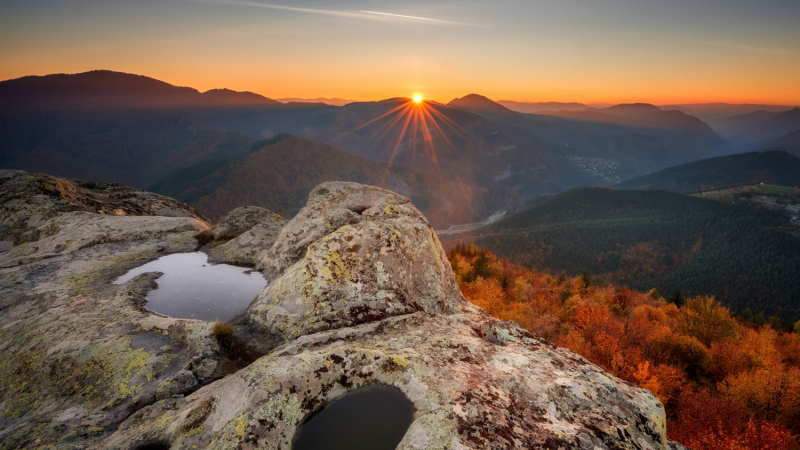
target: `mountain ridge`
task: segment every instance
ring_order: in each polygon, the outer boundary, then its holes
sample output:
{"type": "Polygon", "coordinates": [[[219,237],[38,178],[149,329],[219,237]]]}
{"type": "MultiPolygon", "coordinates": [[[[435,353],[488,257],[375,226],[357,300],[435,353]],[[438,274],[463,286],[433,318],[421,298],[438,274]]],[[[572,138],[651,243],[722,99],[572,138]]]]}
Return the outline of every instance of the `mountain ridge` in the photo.
{"type": "Polygon", "coordinates": [[[87,72],[72,74],[55,74],[40,76],[28,76],[0,82],[0,100],[4,110],[15,109],[30,110],[60,110],[110,109],[127,108],[165,108],[187,106],[221,106],[228,105],[281,104],[276,101],[252,92],[239,92],[228,89],[214,89],[204,92],[188,87],[175,86],[169,83],[141,75],[105,70],[94,70],[87,72]]]}
{"type": "Polygon", "coordinates": [[[754,182],[786,186],[800,186],[800,158],[784,151],[775,150],[763,152],[754,152],[724,156],[696,161],[665,169],[658,172],[622,182],[614,187],[622,189],[639,189],[662,190],[677,192],[684,192],[745,183],[754,182]]]}

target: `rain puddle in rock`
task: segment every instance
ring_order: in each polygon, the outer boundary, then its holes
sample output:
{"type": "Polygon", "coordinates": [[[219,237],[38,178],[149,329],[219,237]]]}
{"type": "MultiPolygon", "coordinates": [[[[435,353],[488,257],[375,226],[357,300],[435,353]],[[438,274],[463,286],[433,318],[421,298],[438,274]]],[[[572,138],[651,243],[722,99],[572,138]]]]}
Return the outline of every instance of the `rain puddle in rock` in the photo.
{"type": "Polygon", "coordinates": [[[392,386],[380,385],[369,385],[352,391],[333,401],[326,407],[314,415],[298,428],[293,443],[293,450],[395,450],[412,423],[415,410],[413,404],[400,389],[392,386]]]}
{"type": "Polygon", "coordinates": [[[205,253],[195,252],[167,255],[131,270],[114,281],[115,284],[121,284],[140,274],[147,272],[160,272],[164,274],[156,280],[158,288],[148,292],[146,308],[174,318],[183,318],[225,322],[247,307],[251,302],[266,286],[266,281],[260,273],[251,269],[224,264],[209,264],[205,253]]]}

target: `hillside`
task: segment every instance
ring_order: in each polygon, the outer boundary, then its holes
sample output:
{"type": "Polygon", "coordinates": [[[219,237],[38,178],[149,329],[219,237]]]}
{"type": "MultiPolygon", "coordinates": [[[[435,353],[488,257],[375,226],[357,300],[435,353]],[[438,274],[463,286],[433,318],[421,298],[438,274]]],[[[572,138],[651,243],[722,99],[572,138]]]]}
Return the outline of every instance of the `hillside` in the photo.
{"type": "Polygon", "coordinates": [[[784,151],[792,154],[800,158],[800,128],[781,137],[768,142],[759,147],[758,151],[764,152],[769,151],[784,151]]]}
{"type": "Polygon", "coordinates": [[[559,349],[515,324],[499,320],[466,302],[433,228],[408,199],[376,187],[342,182],[323,183],[312,190],[302,211],[290,221],[277,220],[269,211],[231,211],[224,235],[214,236],[207,223],[173,200],[119,186],[85,184],[81,197],[95,198],[90,208],[64,207],[76,199],[69,180],[21,172],[0,171],[0,192],[14,196],[0,211],[0,221],[14,235],[43,230],[0,254],[4,277],[0,278],[0,397],[3,408],[2,449],[86,448],[116,450],[183,448],[305,448],[293,444],[339,401],[368,393],[371,399],[353,404],[337,417],[350,424],[347,433],[364,433],[357,418],[370,403],[378,404],[376,434],[383,434],[384,411],[404,407],[407,419],[391,445],[322,445],[314,448],[363,449],[439,449],[499,450],[583,445],[582,449],[636,445],[661,450],[680,447],[667,441],[665,408],[651,392],[621,379],[569,350],[559,349]],[[206,263],[196,247],[209,239],[218,248],[232,244],[257,257],[257,266],[271,282],[258,295],[239,304],[237,317],[225,323],[194,314],[215,307],[196,296],[206,294],[229,307],[238,278],[211,278],[205,275],[245,269],[206,263]],[[170,278],[185,278],[179,289],[169,291],[170,301],[186,304],[182,314],[154,312],[156,295],[163,292],[170,278]],[[197,266],[165,262],[159,270],[120,280],[119,276],[150,268],[149,261],[199,256],[197,266]],[[405,403],[374,396],[376,386],[396,393],[405,403]],[[127,194],[126,215],[116,209],[120,194],[127,194]],[[554,427],[551,417],[570,417],[554,427]]]}
{"type": "Polygon", "coordinates": [[[778,329],[761,316],[752,317],[748,321],[735,319],[728,310],[712,299],[705,297],[678,299],[668,294],[664,299],[657,291],[637,292],[584,275],[575,277],[555,276],[511,263],[475,246],[460,246],[446,253],[462,292],[468,300],[498,318],[514,322],[561,347],[568,348],[626,381],[646,388],[659,397],[667,412],[667,427],[670,437],[692,449],[729,450],[728,443],[735,442],[738,450],[796,450],[796,445],[788,435],[800,433],[800,405],[794,400],[800,393],[800,336],[786,329],[778,329]]]}
{"type": "Polygon", "coordinates": [[[800,186],[800,158],[783,151],[768,151],[766,152],[755,152],[711,158],[684,164],[620,183],[616,187],[622,189],[645,189],[684,192],[757,181],[769,184],[788,186],[800,186]]]}
{"type": "Polygon", "coordinates": [[[358,156],[327,144],[289,135],[282,135],[272,139],[252,143],[247,151],[231,157],[206,160],[168,174],[150,186],[148,190],[175,198],[195,206],[214,221],[236,207],[253,205],[269,209],[285,217],[293,217],[304,204],[312,188],[325,181],[348,181],[380,185],[410,198],[436,227],[476,220],[489,212],[493,202],[492,193],[485,189],[468,185],[442,181],[433,174],[396,166],[391,168],[385,163],[358,156]]]}
{"type": "Polygon", "coordinates": [[[745,114],[719,119],[712,122],[714,129],[734,144],[742,148],[751,149],[768,141],[775,140],[796,130],[800,129],[800,106],[791,109],[779,112],[763,110],[745,114]]]}
{"type": "Polygon", "coordinates": [[[686,295],[712,295],[736,313],[746,309],[780,317],[787,322],[800,319],[800,280],[796,275],[800,270],[800,240],[777,227],[788,226],[788,217],[780,212],[759,210],[660,191],[626,191],[601,188],[575,188],[496,223],[452,239],[449,246],[459,242],[472,242],[514,262],[529,264],[536,268],[576,274],[586,270],[618,283],[645,290],[658,287],[661,292],[670,293],[679,290],[686,295]]]}

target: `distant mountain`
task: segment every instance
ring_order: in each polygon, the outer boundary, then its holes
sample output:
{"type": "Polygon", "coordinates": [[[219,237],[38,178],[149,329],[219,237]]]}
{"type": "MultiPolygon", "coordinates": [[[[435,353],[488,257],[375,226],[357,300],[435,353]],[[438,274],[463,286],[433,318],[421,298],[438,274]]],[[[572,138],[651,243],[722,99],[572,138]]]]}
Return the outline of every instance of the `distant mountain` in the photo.
{"type": "Polygon", "coordinates": [[[787,152],[799,157],[800,157],[800,128],[787,134],[777,139],[767,142],[757,149],[762,152],[768,151],[779,150],[787,152]]]}
{"type": "Polygon", "coordinates": [[[716,136],[712,128],[697,118],[678,110],[665,111],[653,105],[644,103],[637,103],[633,104],[621,104],[597,110],[567,111],[557,111],[543,113],[561,117],[587,121],[608,123],[626,126],[658,129],[681,133],[685,133],[716,136]]]}
{"type": "Polygon", "coordinates": [[[800,128],[800,108],[796,107],[782,112],[766,111],[756,111],[751,113],[719,119],[712,122],[713,127],[723,136],[735,145],[745,149],[749,149],[785,135],[800,128]]]}
{"type": "Polygon", "coordinates": [[[718,119],[760,111],[775,112],[782,112],[791,109],[797,105],[778,105],[756,104],[739,104],[717,103],[702,103],[700,104],[683,104],[659,105],[659,107],[665,110],[680,110],[697,117],[713,126],[712,121],[718,119]]]}
{"type": "Polygon", "coordinates": [[[457,98],[449,102],[447,106],[459,108],[474,112],[480,114],[495,116],[516,117],[516,113],[507,107],[491,100],[486,97],[476,94],[470,94],[461,98],[457,98]]]}
{"type": "Polygon", "coordinates": [[[783,151],[768,151],[763,153],[755,152],[711,158],[684,164],[620,183],[616,187],[623,189],[644,189],[683,192],[751,182],[755,181],[784,186],[800,186],[800,158],[783,151]]]}
{"type": "Polygon", "coordinates": [[[248,150],[231,156],[206,160],[164,175],[162,179],[149,186],[147,190],[175,197],[195,206],[213,220],[218,220],[233,208],[250,205],[265,207],[286,217],[293,217],[307,201],[308,193],[320,183],[328,181],[350,181],[382,186],[411,198],[417,206],[436,227],[475,220],[489,212],[492,202],[489,191],[484,188],[443,181],[432,174],[401,167],[389,167],[387,163],[371,160],[345,151],[327,144],[295,136],[281,135],[271,139],[251,143],[248,150]]]}
{"type": "Polygon", "coordinates": [[[504,209],[516,203],[518,198],[530,198],[563,190],[576,185],[595,183],[599,180],[577,169],[555,144],[530,133],[494,122],[479,114],[463,109],[432,102],[416,104],[405,98],[397,98],[376,102],[359,102],[343,106],[336,114],[317,121],[314,127],[308,127],[301,132],[305,137],[330,143],[346,150],[369,158],[436,174],[449,181],[484,187],[505,192],[496,209],[504,209]]]}
{"type": "Polygon", "coordinates": [[[524,131],[561,146],[561,153],[571,159],[578,167],[610,184],[685,162],[724,154],[730,151],[728,144],[700,120],[677,111],[663,111],[653,105],[643,104],[619,105],[599,110],[545,112],[540,114],[517,113],[485,97],[473,94],[453,101],[447,105],[477,113],[497,123],[512,127],[507,133],[524,140],[524,131]]]}
{"type": "Polygon", "coordinates": [[[577,110],[593,109],[589,106],[581,103],[571,102],[567,103],[557,102],[520,102],[504,100],[496,102],[516,112],[529,113],[538,113],[548,111],[577,110]]]}
{"type": "Polygon", "coordinates": [[[77,74],[59,74],[43,76],[31,76],[0,82],[0,107],[4,112],[15,111],[89,110],[131,108],[164,108],[169,107],[277,104],[280,103],[262,96],[248,92],[238,92],[225,89],[217,89],[203,93],[191,88],[174,86],[164,82],[143,76],[117,72],[99,70],[77,74]]]}
{"type": "MultiPolygon", "coordinates": [[[[583,185],[609,185],[681,163],[725,153],[726,143],[712,134],[629,126],[515,112],[482,96],[473,95],[454,101],[451,106],[429,101],[417,104],[404,97],[375,102],[353,102],[341,107],[320,103],[281,103],[252,94],[221,90],[204,93],[140,76],[99,71],[82,74],[29,77],[0,83],[0,166],[67,177],[117,182],[142,188],[160,179],[169,172],[216,158],[233,157],[250,148],[243,140],[257,141],[285,133],[323,142],[357,155],[435,175],[440,182],[471,186],[489,191],[493,212],[512,208],[528,200],[583,185]]],[[[604,115],[625,114],[614,109],[604,115]]]]}
{"type": "MultiPolygon", "coordinates": [[[[81,114],[76,123],[67,121],[62,118],[53,120],[54,129],[42,136],[33,150],[25,153],[5,164],[4,168],[23,169],[32,172],[51,173],[59,176],[108,182],[124,183],[142,188],[168,172],[203,160],[229,156],[247,150],[253,139],[240,133],[210,129],[198,129],[195,124],[178,114],[149,114],[146,110],[139,113],[94,113],[89,116],[81,114]]],[[[7,158],[12,151],[5,151],[8,144],[6,135],[2,137],[2,159],[7,158]]]]}
{"type": "Polygon", "coordinates": [[[444,245],[449,248],[460,242],[471,242],[513,262],[529,264],[539,270],[546,269],[576,275],[585,270],[640,290],[657,287],[664,296],[679,290],[686,296],[712,295],[737,313],[747,309],[779,317],[789,324],[800,318],[800,239],[780,228],[789,226],[787,214],[777,211],[763,210],[661,191],[630,191],[601,188],[576,188],[541,202],[530,208],[487,226],[450,239],[444,245]]]}
{"type": "Polygon", "coordinates": [[[325,98],[321,97],[319,98],[281,98],[276,100],[282,103],[320,103],[337,106],[342,106],[351,103],[355,102],[355,100],[351,100],[339,98],[325,98]]]}

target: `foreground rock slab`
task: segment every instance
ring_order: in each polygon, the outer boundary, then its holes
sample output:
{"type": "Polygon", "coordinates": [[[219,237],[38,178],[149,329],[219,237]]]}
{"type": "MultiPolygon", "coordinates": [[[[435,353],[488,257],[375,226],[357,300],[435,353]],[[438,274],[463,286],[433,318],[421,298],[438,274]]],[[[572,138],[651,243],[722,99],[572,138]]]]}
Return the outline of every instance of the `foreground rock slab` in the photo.
{"type": "Polygon", "coordinates": [[[438,239],[429,224],[408,199],[388,191],[352,183],[326,183],[312,190],[307,207],[287,223],[259,210],[234,211],[230,217],[236,231],[218,237],[225,245],[261,228],[259,245],[240,243],[271,282],[231,324],[232,346],[256,347],[261,354],[238,367],[225,366],[233,350],[214,337],[214,323],[164,317],[146,309],[146,294],[155,287],[159,274],[143,274],[119,286],[110,281],[131,268],[168,253],[190,251],[199,245],[195,235],[215,237],[205,219],[171,200],[106,184],[99,193],[87,184],[65,179],[87,198],[109,197],[108,205],[99,200],[90,209],[67,189],[37,187],[54,177],[0,172],[0,190],[10,181],[15,193],[0,208],[4,236],[13,236],[13,246],[0,256],[0,429],[0,448],[85,448],[139,450],[149,447],[176,449],[291,449],[297,426],[333,399],[361,386],[379,383],[398,387],[415,406],[414,420],[398,449],[656,449],[679,448],[667,441],[664,408],[652,393],[619,380],[578,355],[556,347],[513,324],[495,319],[463,299],[438,239]],[[144,204],[163,204],[187,213],[150,216],[144,204]],[[131,194],[125,215],[114,212],[115,192],[131,194]],[[26,208],[26,194],[30,199],[41,207],[26,208]]]}
{"type": "Polygon", "coordinates": [[[463,300],[439,241],[429,224],[407,199],[391,192],[351,183],[324,183],[311,192],[309,203],[283,230],[274,245],[258,263],[274,279],[235,324],[253,340],[277,338],[282,343],[249,366],[182,399],[164,400],[138,412],[104,443],[110,448],[127,449],[131,442],[185,448],[291,449],[297,426],[336,397],[364,385],[379,383],[399,387],[416,406],[415,419],[398,449],[624,448],[667,449],[665,411],[655,395],[616,378],[579,356],[540,340],[513,324],[499,321],[463,300]]]}
{"type": "Polygon", "coordinates": [[[466,305],[459,314],[432,316],[422,312],[386,319],[378,322],[303,336],[287,344],[235,374],[204,387],[186,398],[163,401],[132,416],[106,444],[111,448],[126,449],[130,442],[168,443],[175,448],[199,448],[290,449],[295,429],[312,413],[345,392],[367,384],[380,383],[399,387],[416,406],[415,420],[398,449],[625,448],[666,449],[664,411],[656,396],[614,378],[579,356],[540,341],[510,324],[498,322],[479,309],[466,305]]]}
{"type": "Polygon", "coordinates": [[[159,274],[144,274],[121,285],[111,285],[111,280],[129,269],[168,253],[192,251],[197,245],[194,235],[209,227],[204,218],[189,207],[172,199],[108,183],[94,184],[20,172],[0,171],[0,218],[3,235],[16,244],[0,255],[0,440],[0,449],[97,447],[99,439],[113,430],[133,412],[160,399],[189,393],[218,376],[221,357],[210,323],[168,318],[145,309],[147,292],[155,288],[159,274]]]}

